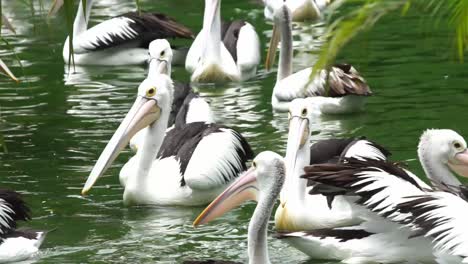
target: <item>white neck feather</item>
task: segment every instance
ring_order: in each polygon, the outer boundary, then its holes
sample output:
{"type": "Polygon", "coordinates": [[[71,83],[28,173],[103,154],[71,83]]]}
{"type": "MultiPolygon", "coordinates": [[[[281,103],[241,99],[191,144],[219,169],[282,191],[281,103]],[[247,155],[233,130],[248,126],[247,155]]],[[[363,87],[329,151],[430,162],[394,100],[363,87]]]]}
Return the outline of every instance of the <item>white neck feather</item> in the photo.
{"type": "MultiPolygon", "coordinates": [[[[296,161],[296,165],[294,171],[292,171],[288,168],[286,168],[286,178],[284,186],[282,189],[280,197],[281,202],[288,201],[293,201],[302,204],[305,200],[307,185],[307,180],[300,178],[301,175],[304,174],[304,167],[310,164],[310,144],[308,140],[301,149],[297,152],[296,161]]],[[[289,160],[287,156],[285,160],[289,160]]],[[[287,164],[288,167],[291,164],[287,164]]]]}
{"type": "Polygon", "coordinates": [[[93,2],[93,0],[87,0],[85,10],[83,10],[82,0],[79,0],[79,4],[76,16],[74,21],[73,28],[73,32],[74,36],[77,36],[87,30],[87,26],[89,19],[93,2]]]}
{"type": "Polygon", "coordinates": [[[281,187],[280,185],[274,190],[269,190],[265,192],[260,192],[260,198],[250,221],[248,229],[248,248],[249,264],[256,264],[260,263],[265,264],[269,264],[270,262],[268,250],[267,234],[268,230],[268,223],[276,200],[281,187]]]}
{"type": "Polygon", "coordinates": [[[171,105],[166,103],[166,105],[160,105],[161,109],[161,115],[158,121],[151,125],[146,129],[143,140],[142,149],[137,152],[137,162],[136,177],[130,177],[128,180],[127,186],[131,186],[137,190],[146,188],[146,180],[149,175],[149,172],[160,148],[165,136],[166,131],[170,113],[171,105]]]}
{"type": "Polygon", "coordinates": [[[429,142],[421,142],[418,148],[418,155],[422,166],[425,172],[427,177],[435,184],[435,186],[441,189],[446,190],[446,186],[457,186],[461,185],[460,181],[453,174],[442,157],[440,153],[437,152],[439,148],[428,146],[429,142]]]}
{"type": "Polygon", "coordinates": [[[220,5],[219,0],[205,0],[205,7],[204,14],[203,29],[205,36],[205,43],[203,51],[204,62],[207,64],[213,64],[211,63],[219,64],[221,57],[221,26],[220,5]]]}

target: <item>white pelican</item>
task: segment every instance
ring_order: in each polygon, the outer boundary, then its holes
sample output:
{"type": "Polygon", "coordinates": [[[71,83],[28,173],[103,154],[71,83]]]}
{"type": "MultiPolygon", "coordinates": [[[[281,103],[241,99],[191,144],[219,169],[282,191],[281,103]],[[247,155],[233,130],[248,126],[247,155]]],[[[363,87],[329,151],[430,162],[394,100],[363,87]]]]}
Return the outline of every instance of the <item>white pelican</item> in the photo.
{"type": "MultiPolygon", "coordinates": [[[[148,46],[151,41],[155,39],[166,38],[193,38],[192,32],[187,28],[166,15],[158,13],[147,13],[129,12],[102,22],[88,29],[87,26],[89,19],[91,10],[94,0],[87,0],[85,10],[80,0],[79,5],[73,26],[73,38],[74,62],[79,65],[93,64],[96,65],[116,65],[143,64],[147,61],[148,55],[148,46]]],[[[70,52],[69,37],[67,37],[63,50],[63,56],[65,63],[70,64],[70,52]]],[[[181,52],[175,51],[175,55],[182,62],[185,58],[185,52],[181,52]]]]}
{"type": "Polygon", "coordinates": [[[46,231],[40,231],[28,229],[17,229],[17,221],[25,221],[30,220],[30,210],[18,193],[10,190],[0,189],[0,263],[23,261],[31,258],[37,253],[46,235],[46,231]]]}
{"type": "MultiPolygon", "coordinates": [[[[291,11],[292,15],[292,21],[299,22],[310,20],[314,20],[318,19],[322,17],[322,13],[326,6],[330,4],[331,0],[285,0],[284,2],[288,7],[291,11]]],[[[263,0],[265,5],[264,14],[266,19],[270,20],[274,20],[274,13],[275,7],[280,0],[263,0]]]]}
{"type": "MultiPolygon", "coordinates": [[[[358,206],[367,208],[366,221],[355,229],[368,234],[343,240],[326,240],[323,235],[305,232],[283,234],[296,244],[297,248],[306,253],[315,256],[314,252],[319,247],[336,250],[331,255],[348,262],[369,262],[390,263],[403,261],[413,263],[437,262],[442,263],[463,263],[468,253],[468,235],[463,226],[467,218],[462,212],[468,208],[462,187],[443,184],[449,181],[458,182],[450,169],[465,177],[468,177],[468,153],[465,140],[453,130],[430,130],[425,132],[421,138],[418,153],[426,173],[430,179],[437,182],[436,187],[441,186],[446,192],[434,190],[414,175],[395,164],[380,160],[354,159],[346,159],[340,164],[325,164],[306,167],[304,177],[315,182],[322,184],[320,192],[328,195],[349,193],[358,206]]],[[[326,231],[340,234],[338,230],[331,229],[326,231]]]]}
{"type": "Polygon", "coordinates": [[[287,6],[283,3],[275,10],[274,17],[274,24],[272,36],[266,60],[266,68],[269,69],[275,60],[275,55],[279,40],[281,39],[281,45],[279,63],[277,75],[277,80],[273,90],[272,99],[272,106],[275,110],[284,111],[288,110],[290,101],[296,98],[307,98],[309,104],[314,105],[316,113],[333,114],[340,114],[361,111],[364,105],[366,96],[371,95],[371,91],[365,81],[351,65],[345,64],[338,64],[330,68],[330,70],[321,70],[311,81],[310,78],[313,68],[307,68],[295,73],[292,72],[292,62],[293,56],[292,35],[291,12],[287,6]]]}
{"type": "Polygon", "coordinates": [[[140,84],[136,101],[103,151],[90,174],[81,193],[86,194],[96,181],[107,169],[136,132],[147,126],[142,145],[126,165],[127,169],[121,171],[120,180],[124,188],[123,200],[126,205],[139,204],[178,205],[192,206],[206,204],[222,191],[230,182],[246,169],[245,160],[252,158],[253,154],[248,144],[241,134],[232,129],[214,124],[206,124],[202,122],[190,123],[180,128],[170,130],[166,135],[172,100],[173,88],[172,81],[167,75],[161,74],[146,79],[140,84]]]}
{"type": "MultiPolygon", "coordinates": [[[[213,123],[215,122],[213,113],[207,101],[196,93],[189,84],[185,84],[178,82],[174,82],[174,88],[173,101],[168,124],[170,130],[172,126],[181,127],[188,123],[198,122],[213,123]]],[[[171,77],[171,68],[173,53],[168,41],[164,39],[158,39],[150,43],[149,48],[149,65],[148,78],[152,78],[159,74],[164,74],[171,77]]],[[[143,129],[136,134],[130,141],[130,146],[132,150],[136,151],[142,142],[146,129],[143,129]]]]}
{"type": "MultiPolygon", "coordinates": [[[[259,154],[254,160],[251,168],[240,177],[211,203],[198,217],[192,225],[196,226],[207,223],[222,215],[226,212],[236,207],[246,200],[254,200],[258,203],[250,221],[248,229],[248,255],[250,264],[265,264],[270,263],[267,241],[268,222],[285,178],[285,168],[283,158],[279,155],[270,151],[266,151],[259,154]]],[[[208,263],[216,263],[214,260],[208,263]]],[[[184,262],[187,263],[195,263],[193,262],[184,262]]]]}
{"type": "Polygon", "coordinates": [[[281,192],[280,199],[281,203],[276,212],[275,219],[276,229],[282,231],[299,231],[350,225],[361,222],[359,213],[352,209],[350,203],[338,196],[332,201],[321,195],[308,195],[307,181],[300,178],[305,166],[327,162],[336,162],[345,157],[367,157],[382,160],[390,153],[376,144],[364,139],[355,138],[322,140],[312,145],[310,142],[311,128],[313,121],[312,106],[304,99],[295,99],[290,106],[289,119],[289,131],[285,159],[287,169],[286,182],[281,192]]]}
{"type": "Polygon", "coordinates": [[[197,36],[189,50],[186,59],[185,67],[191,75],[191,82],[215,82],[238,81],[250,79],[256,74],[257,67],[260,61],[260,45],[259,38],[253,26],[247,22],[242,20],[237,20],[221,24],[221,19],[220,10],[221,0],[205,0],[203,27],[197,36]]]}

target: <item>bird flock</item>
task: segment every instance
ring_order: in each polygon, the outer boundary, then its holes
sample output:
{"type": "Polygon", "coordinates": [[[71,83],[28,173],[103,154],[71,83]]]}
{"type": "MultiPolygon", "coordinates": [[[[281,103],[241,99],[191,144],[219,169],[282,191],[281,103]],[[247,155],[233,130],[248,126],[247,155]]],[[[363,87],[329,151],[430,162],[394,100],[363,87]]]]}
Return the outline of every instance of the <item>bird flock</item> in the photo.
{"type": "MultiPolygon", "coordinates": [[[[391,152],[377,143],[364,137],[350,138],[330,138],[312,143],[313,123],[318,115],[333,114],[350,114],[364,110],[365,101],[372,93],[366,81],[351,64],[335,64],[311,77],[312,67],[293,72],[292,22],[320,19],[328,4],[329,0],[265,0],[264,17],[273,22],[273,30],[265,64],[267,71],[275,64],[276,50],[280,47],[276,82],[272,88],[271,103],[273,111],[288,112],[288,134],[285,156],[267,150],[256,155],[240,131],[218,123],[209,103],[189,85],[173,80],[171,76],[172,66],[184,66],[190,74],[190,83],[214,83],[239,82],[255,78],[260,61],[260,40],[253,25],[243,20],[225,21],[221,19],[221,0],[205,0],[202,30],[195,36],[190,29],[164,14],[137,12],[123,14],[88,28],[93,0],[86,0],[86,6],[80,1],[73,27],[74,37],[66,39],[62,51],[65,64],[96,65],[148,64],[148,74],[138,87],[134,103],[98,158],[82,189],[82,195],[86,195],[128,145],[135,153],[121,169],[119,179],[124,189],[123,198],[124,205],[207,206],[193,222],[194,227],[211,222],[250,199],[257,202],[248,227],[247,244],[248,262],[258,264],[275,262],[268,254],[268,223],[274,211],[275,237],[315,259],[328,259],[351,263],[468,263],[468,230],[463,225],[468,222],[468,190],[456,176],[468,177],[468,152],[466,140],[456,132],[448,129],[427,129],[421,136],[417,152],[426,177],[424,181],[409,171],[403,163],[391,160],[391,152]],[[194,39],[189,48],[170,46],[174,38],[194,39]]],[[[19,193],[0,188],[0,263],[26,260],[37,254],[48,231],[17,228],[17,222],[30,220],[30,210],[19,193]]],[[[183,263],[232,263],[220,260],[193,259],[183,263]]]]}

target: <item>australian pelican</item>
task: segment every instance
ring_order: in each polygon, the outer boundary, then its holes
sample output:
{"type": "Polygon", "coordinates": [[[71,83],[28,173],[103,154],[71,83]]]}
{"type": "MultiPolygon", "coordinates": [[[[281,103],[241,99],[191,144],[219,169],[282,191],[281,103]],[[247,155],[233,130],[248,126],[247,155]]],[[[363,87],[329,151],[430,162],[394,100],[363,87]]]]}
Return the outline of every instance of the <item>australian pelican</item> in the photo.
{"type": "Polygon", "coordinates": [[[22,198],[19,193],[10,190],[0,189],[0,263],[24,261],[34,256],[38,251],[46,235],[46,231],[42,231],[27,229],[17,229],[17,221],[27,221],[31,219],[30,214],[30,210],[22,198]]]}
{"type": "Polygon", "coordinates": [[[295,73],[292,72],[292,64],[293,54],[291,12],[286,4],[282,3],[274,12],[274,26],[266,61],[266,68],[270,69],[275,59],[275,55],[278,43],[281,39],[281,45],[279,63],[276,83],[273,90],[272,99],[272,106],[275,110],[284,111],[288,110],[290,102],[296,98],[307,98],[310,104],[314,106],[314,111],[318,114],[340,114],[361,111],[365,102],[365,97],[372,94],[366,82],[356,70],[354,67],[348,64],[338,64],[333,66],[328,70],[320,70],[316,76],[311,80],[312,67],[307,68],[295,73]]]}
{"type": "MultiPolygon", "coordinates": [[[[331,0],[285,0],[284,2],[287,7],[291,10],[292,16],[292,21],[299,22],[318,19],[322,17],[322,13],[326,6],[330,4],[331,0]]],[[[265,6],[264,13],[265,17],[269,20],[274,20],[274,15],[275,7],[277,4],[278,0],[263,0],[265,6]]]]}
{"type": "Polygon", "coordinates": [[[276,229],[282,231],[300,231],[351,225],[359,223],[361,220],[358,212],[352,210],[351,205],[341,197],[337,197],[332,201],[321,195],[308,195],[307,181],[300,178],[305,166],[327,162],[336,162],[346,157],[368,157],[374,159],[384,160],[390,153],[378,145],[365,139],[355,138],[321,140],[311,145],[311,132],[313,120],[313,107],[304,99],[295,99],[290,106],[289,119],[289,131],[286,150],[285,161],[287,169],[286,180],[280,196],[280,204],[276,212],[275,219],[276,229]]]}
{"type": "MultiPolygon", "coordinates": [[[[338,164],[323,164],[306,167],[304,177],[321,186],[319,192],[329,196],[346,193],[355,202],[355,206],[368,209],[362,214],[366,220],[361,224],[353,228],[355,233],[361,233],[360,237],[344,240],[326,241],[323,236],[308,232],[300,232],[285,234],[302,251],[310,255],[319,246],[336,249],[330,254],[347,262],[372,262],[387,263],[405,261],[422,263],[426,262],[453,263],[461,263],[468,260],[468,234],[462,226],[467,219],[464,210],[468,209],[465,187],[461,186],[451,170],[465,177],[468,177],[468,153],[465,140],[453,130],[428,130],[422,135],[418,149],[418,155],[428,178],[435,183],[434,189],[406,170],[389,161],[349,158],[338,164]],[[395,252],[392,256],[389,252],[395,252]]],[[[333,229],[326,232],[339,232],[333,229]]]]}
{"type": "MultiPolygon", "coordinates": [[[[74,63],[81,65],[91,64],[98,65],[116,65],[143,64],[147,61],[148,55],[148,46],[151,41],[155,39],[168,38],[185,38],[189,39],[193,38],[192,32],[186,27],[180,24],[173,19],[163,14],[157,13],[149,13],[129,12],[102,22],[88,29],[87,27],[89,20],[91,10],[94,0],[87,0],[85,9],[80,1],[73,27],[73,38],[72,43],[74,54],[74,63]]],[[[63,56],[65,63],[70,64],[70,37],[67,37],[63,50],[63,56]]],[[[182,64],[185,59],[185,51],[180,51],[174,50],[175,56],[182,64]]]]}
{"type": "Polygon", "coordinates": [[[255,76],[260,59],[260,43],[259,38],[253,26],[249,23],[242,20],[238,20],[222,23],[220,12],[221,0],[205,0],[203,27],[190,48],[187,55],[185,66],[188,72],[191,73],[191,81],[200,83],[213,82],[239,81],[249,79],[255,76]]]}
{"type": "MultiPolygon", "coordinates": [[[[285,179],[285,165],[281,156],[271,151],[265,151],[255,157],[251,168],[234,182],[209,205],[198,217],[193,224],[195,226],[208,223],[239,205],[247,200],[254,200],[258,203],[250,221],[248,229],[248,251],[249,263],[254,264],[265,264],[270,263],[268,251],[267,238],[268,224],[272,211],[285,179]]],[[[185,262],[188,263],[204,263],[202,262],[185,262]]],[[[208,263],[217,263],[215,260],[208,263]]]]}
{"type": "Polygon", "coordinates": [[[172,103],[173,87],[172,80],[166,75],[160,74],[151,78],[147,78],[140,84],[136,101],[107,145],[92,170],[82,191],[83,195],[87,193],[99,177],[103,175],[122,149],[126,146],[133,135],[140,130],[147,127],[143,140],[142,145],[121,171],[120,180],[124,188],[123,200],[126,205],[139,204],[177,205],[193,206],[206,204],[222,191],[230,182],[246,169],[245,162],[253,156],[250,146],[240,133],[227,127],[201,122],[190,123],[166,133],[172,103]]]}

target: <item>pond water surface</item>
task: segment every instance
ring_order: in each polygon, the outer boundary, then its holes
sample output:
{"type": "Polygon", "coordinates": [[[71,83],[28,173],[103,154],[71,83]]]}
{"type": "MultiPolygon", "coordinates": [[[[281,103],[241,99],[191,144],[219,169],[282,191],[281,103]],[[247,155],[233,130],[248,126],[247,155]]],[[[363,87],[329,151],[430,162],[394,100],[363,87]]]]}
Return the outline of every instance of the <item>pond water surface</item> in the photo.
{"type": "MultiPolygon", "coordinates": [[[[0,55],[23,80],[19,85],[0,78],[0,96],[1,130],[5,138],[8,153],[0,153],[0,177],[1,187],[14,189],[24,194],[33,211],[33,220],[27,226],[43,229],[56,229],[48,237],[35,261],[39,263],[176,263],[185,259],[217,258],[242,261],[246,260],[246,230],[255,203],[246,204],[214,222],[196,229],[192,228],[192,222],[203,208],[124,207],[122,201],[123,191],[118,182],[117,173],[132,153],[126,151],[86,197],[80,196],[80,191],[96,159],[134,100],[136,89],[147,73],[144,66],[100,67],[78,67],[72,75],[62,61],[62,45],[66,37],[65,20],[61,15],[46,21],[46,12],[37,5],[34,13],[19,1],[3,1],[3,12],[9,15],[17,30],[17,36],[4,31],[4,37],[10,42],[22,63],[23,70],[12,60],[12,52],[2,47],[0,55]]],[[[468,73],[466,64],[457,63],[449,33],[442,26],[436,30],[420,22],[420,16],[411,13],[404,18],[395,15],[385,18],[371,30],[353,41],[340,55],[340,60],[353,63],[366,78],[375,95],[368,99],[367,112],[349,116],[320,117],[314,120],[314,140],[332,137],[357,136],[364,135],[392,149],[394,159],[407,161],[411,169],[421,174],[420,164],[415,160],[418,137],[425,128],[450,128],[468,136],[468,120],[466,112],[468,101],[468,73]]],[[[199,88],[199,92],[210,100],[218,121],[242,131],[256,152],[271,150],[284,154],[287,127],[286,114],[272,114],[270,100],[276,72],[266,73],[261,66],[257,78],[251,81],[199,88]]],[[[196,31],[200,29],[202,21],[203,1],[176,0],[156,1],[140,1],[144,9],[163,12],[176,18],[196,31]]],[[[295,25],[295,69],[314,64],[318,48],[323,44],[323,21],[313,25],[295,25]]],[[[256,27],[262,41],[262,53],[266,52],[267,38],[271,33],[271,25],[264,21],[262,5],[249,1],[223,0],[221,15],[225,18],[246,18],[256,27]]],[[[114,0],[99,0],[92,10],[91,24],[134,9],[134,1],[114,0]]],[[[272,262],[277,263],[318,263],[270,236],[269,240],[272,262]]],[[[180,81],[188,81],[188,76],[183,68],[175,67],[173,78],[180,81]]]]}

